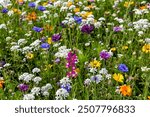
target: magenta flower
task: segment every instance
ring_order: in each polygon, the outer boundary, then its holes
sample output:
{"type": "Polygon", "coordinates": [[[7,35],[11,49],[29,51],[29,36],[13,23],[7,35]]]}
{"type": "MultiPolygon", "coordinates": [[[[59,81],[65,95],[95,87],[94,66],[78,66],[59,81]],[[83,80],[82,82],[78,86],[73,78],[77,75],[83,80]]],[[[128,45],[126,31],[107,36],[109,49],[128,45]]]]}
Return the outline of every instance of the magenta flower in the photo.
{"type": "Polygon", "coordinates": [[[110,58],[111,56],[110,52],[108,52],[105,50],[104,50],[100,52],[100,57],[102,60],[106,60],[110,58]]]}

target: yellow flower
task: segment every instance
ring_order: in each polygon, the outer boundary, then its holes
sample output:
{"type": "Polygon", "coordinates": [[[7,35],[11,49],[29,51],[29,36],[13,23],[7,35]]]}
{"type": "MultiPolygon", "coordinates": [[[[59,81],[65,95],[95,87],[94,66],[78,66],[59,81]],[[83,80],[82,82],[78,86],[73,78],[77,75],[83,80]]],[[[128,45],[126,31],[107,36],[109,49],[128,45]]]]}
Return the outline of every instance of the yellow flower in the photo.
{"type": "Polygon", "coordinates": [[[67,7],[70,7],[73,3],[72,2],[68,2],[67,5],[67,7]]]}
{"type": "Polygon", "coordinates": [[[149,101],[150,100],[150,96],[148,96],[149,101]]]}
{"type": "Polygon", "coordinates": [[[132,87],[131,89],[130,85],[122,85],[124,86],[120,86],[120,93],[124,96],[131,96],[132,91],[132,87]]]}
{"type": "Polygon", "coordinates": [[[89,15],[92,15],[92,12],[87,12],[83,14],[81,14],[81,17],[86,19],[89,15]]]}
{"type": "Polygon", "coordinates": [[[99,68],[101,65],[100,61],[94,60],[90,62],[90,66],[93,68],[99,68]]]}
{"type": "Polygon", "coordinates": [[[34,54],[30,53],[27,53],[26,56],[27,59],[33,59],[34,58],[34,54]]]}
{"type": "Polygon", "coordinates": [[[127,50],[128,48],[128,46],[122,46],[122,50],[127,50]]]}
{"type": "Polygon", "coordinates": [[[146,44],[142,47],[142,51],[146,53],[150,53],[150,44],[146,44]]]}
{"type": "Polygon", "coordinates": [[[54,65],[49,64],[47,65],[45,65],[45,69],[44,70],[46,71],[52,67],[54,65]]]}
{"type": "Polygon", "coordinates": [[[124,7],[128,7],[134,4],[134,2],[132,1],[128,2],[126,2],[124,3],[124,7]]]}
{"type": "Polygon", "coordinates": [[[52,38],[50,38],[52,37],[48,38],[47,42],[48,44],[52,44],[52,38]]]}
{"type": "Polygon", "coordinates": [[[74,11],[76,13],[80,11],[80,8],[75,8],[74,11]]]}
{"type": "Polygon", "coordinates": [[[45,2],[44,1],[43,6],[46,6],[48,3],[49,2],[45,2]]]}
{"type": "Polygon", "coordinates": [[[119,82],[123,82],[124,78],[124,76],[123,75],[119,73],[118,74],[114,73],[116,74],[113,74],[114,81],[115,80],[119,82]]]}
{"type": "Polygon", "coordinates": [[[114,47],[110,49],[112,52],[116,51],[116,48],[114,47]]]}

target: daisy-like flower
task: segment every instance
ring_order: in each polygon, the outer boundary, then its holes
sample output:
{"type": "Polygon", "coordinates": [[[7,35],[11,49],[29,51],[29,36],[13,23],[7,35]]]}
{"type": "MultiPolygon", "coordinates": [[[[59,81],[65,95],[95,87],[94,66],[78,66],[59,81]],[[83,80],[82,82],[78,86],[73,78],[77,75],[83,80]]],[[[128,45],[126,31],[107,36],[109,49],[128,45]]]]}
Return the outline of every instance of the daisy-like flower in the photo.
{"type": "Polygon", "coordinates": [[[94,60],[92,61],[91,61],[89,65],[91,66],[89,67],[95,68],[99,68],[101,65],[100,61],[94,60]]]}
{"type": "Polygon", "coordinates": [[[130,85],[124,85],[120,86],[120,90],[119,88],[121,94],[124,96],[131,96],[132,92],[132,89],[130,85]]]}
{"type": "Polygon", "coordinates": [[[113,79],[119,82],[123,82],[124,80],[124,76],[123,75],[119,73],[118,74],[114,73],[116,74],[113,74],[113,79]]]}
{"type": "Polygon", "coordinates": [[[142,47],[142,51],[146,53],[150,53],[150,44],[146,44],[142,47]]]}

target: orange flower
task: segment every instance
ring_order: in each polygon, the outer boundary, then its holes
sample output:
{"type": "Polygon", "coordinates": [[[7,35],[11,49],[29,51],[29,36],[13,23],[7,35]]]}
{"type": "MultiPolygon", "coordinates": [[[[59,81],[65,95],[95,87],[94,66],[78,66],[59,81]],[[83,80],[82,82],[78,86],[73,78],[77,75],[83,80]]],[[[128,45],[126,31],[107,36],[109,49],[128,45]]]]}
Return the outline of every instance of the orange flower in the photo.
{"type": "Polygon", "coordinates": [[[4,80],[0,80],[0,88],[3,88],[4,80]]]}
{"type": "Polygon", "coordinates": [[[143,5],[145,6],[140,6],[139,9],[144,10],[142,9],[147,9],[147,5],[143,5]]]}
{"type": "Polygon", "coordinates": [[[37,18],[37,16],[35,12],[31,12],[33,13],[29,13],[27,16],[27,20],[34,20],[34,22],[37,18]]]}
{"type": "Polygon", "coordinates": [[[45,30],[52,31],[53,30],[53,26],[49,25],[45,25],[44,28],[45,30]]]}
{"type": "Polygon", "coordinates": [[[120,91],[123,96],[131,96],[132,91],[132,87],[131,89],[130,85],[122,85],[124,86],[120,86],[120,91]]]}

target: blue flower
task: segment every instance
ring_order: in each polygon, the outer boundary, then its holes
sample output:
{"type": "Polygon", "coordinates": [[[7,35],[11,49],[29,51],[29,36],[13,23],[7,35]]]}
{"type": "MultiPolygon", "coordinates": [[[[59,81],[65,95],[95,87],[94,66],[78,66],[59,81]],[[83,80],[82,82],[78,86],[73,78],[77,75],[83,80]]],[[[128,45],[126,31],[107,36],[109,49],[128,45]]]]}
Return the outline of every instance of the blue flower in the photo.
{"type": "Polygon", "coordinates": [[[27,5],[30,7],[35,7],[37,5],[33,2],[31,2],[27,5]]]}
{"type": "Polygon", "coordinates": [[[46,9],[46,8],[42,6],[38,6],[38,10],[43,11],[47,10],[46,9]]]}
{"type": "Polygon", "coordinates": [[[8,11],[8,9],[7,8],[3,8],[2,11],[2,13],[7,13],[8,11]]]}
{"type": "Polygon", "coordinates": [[[42,43],[41,46],[42,49],[49,49],[50,47],[51,46],[47,43],[42,43]]]}
{"type": "Polygon", "coordinates": [[[67,90],[67,92],[70,92],[72,87],[71,86],[68,82],[66,85],[61,85],[61,89],[62,88],[67,90]]]}
{"type": "Polygon", "coordinates": [[[39,27],[34,26],[33,29],[33,30],[37,32],[40,32],[44,29],[39,27]]]}
{"type": "Polygon", "coordinates": [[[82,21],[82,17],[74,16],[74,21],[75,19],[76,23],[80,24],[82,21]]]}
{"type": "Polygon", "coordinates": [[[128,72],[128,67],[124,64],[119,64],[118,69],[122,72],[128,72]]]}

